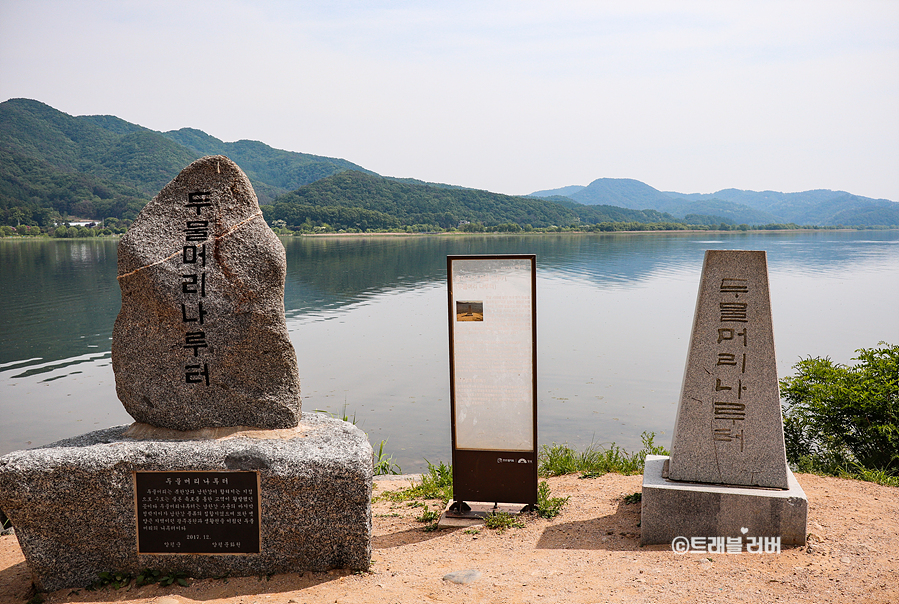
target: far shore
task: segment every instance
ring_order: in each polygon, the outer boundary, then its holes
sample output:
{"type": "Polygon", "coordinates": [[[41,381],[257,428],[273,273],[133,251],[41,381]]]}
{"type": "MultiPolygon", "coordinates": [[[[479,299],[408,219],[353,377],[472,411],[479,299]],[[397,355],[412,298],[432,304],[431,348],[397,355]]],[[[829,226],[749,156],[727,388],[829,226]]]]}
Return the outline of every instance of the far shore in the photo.
{"type": "MultiPolygon", "coordinates": [[[[729,234],[752,233],[791,233],[838,232],[854,232],[860,230],[851,228],[833,229],[752,229],[744,231],[740,230],[707,230],[699,229],[679,230],[600,231],[521,232],[460,232],[456,231],[436,232],[418,232],[414,233],[402,232],[352,233],[301,233],[278,235],[282,237],[381,237],[448,236],[452,237],[467,236],[535,236],[558,235],[626,235],[689,234],[729,234]]],[[[889,231],[897,229],[870,229],[874,231],[889,231]]]]}
{"type": "MultiPolygon", "coordinates": [[[[494,237],[513,236],[517,237],[563,235],[598,236],[653,235],[689,235],[702,234],[715,235],[761,233],[820,233],[869,231],[874,232],[894,231],[899,229],[885,228],[881,229],[829,228],[800,228],[792,229],[715,230],[693,229],[678,230],[572,231],[546,232],[531,231],[507,232],[464,232],[456,231],[434,232],[401,232],[325,233],[305,233],[275,234],[279,237],[345,238],[444,237],[494,237]]],[[[0,241],[78,241],[116,239],[121,238],[122,234],[112,234],[90,237],[56,238],[45,235],[10,236],[0,237],[0,241]]]]}

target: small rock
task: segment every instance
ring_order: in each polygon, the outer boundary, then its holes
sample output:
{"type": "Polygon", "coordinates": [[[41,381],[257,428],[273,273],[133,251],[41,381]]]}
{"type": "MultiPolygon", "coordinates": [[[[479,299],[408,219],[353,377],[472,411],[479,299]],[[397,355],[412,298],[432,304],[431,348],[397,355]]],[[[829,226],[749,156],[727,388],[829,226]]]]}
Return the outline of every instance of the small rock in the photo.
{"type": "Polygon", "coordinates": [[[472,569],[457,571],[448,574],[443,577],[444,580],[459,584],[467,584],[477,580],[483,575],[479,571],[472,569]]]}
{"type": "Polygon", "coordinates": [[[851,563],[851,559],[848,557],[842,557],[840,560],[840,562],[844,564],[848,564],[851,563]]]}

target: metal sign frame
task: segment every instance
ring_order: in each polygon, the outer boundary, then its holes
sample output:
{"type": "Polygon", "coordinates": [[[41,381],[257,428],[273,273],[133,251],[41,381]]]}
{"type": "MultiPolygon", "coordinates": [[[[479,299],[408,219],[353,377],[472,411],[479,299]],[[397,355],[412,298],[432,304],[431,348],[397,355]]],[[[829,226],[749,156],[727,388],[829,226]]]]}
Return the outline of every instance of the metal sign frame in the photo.
{"type": "MultiPolygon", "coordinates": [[[[449,510],[463,513],[470,507],[464,502],[521,503],[535,508],[537,501],[537,371],[536,276],[536,254],[510,254],[506,255],[457,255],[447,256],[450,380],[450,403],[452,434],[453,503],[449,510]],[[479,449],[457,447],[456,404],[457,383],[455,347],[457,302],[461,304],[478,304],[468,301],[454,300],[453,263],[459,260],[530,260],[531,345],[532,385],[531,389],[532,425],[532,450],[479,449]]],[[[474,318],[461,320],[483,320],[484,307],[468,307],[468,313],[474,313],[474,318]],[[476,318],[479,310],[482,318],[476,318]]]]}

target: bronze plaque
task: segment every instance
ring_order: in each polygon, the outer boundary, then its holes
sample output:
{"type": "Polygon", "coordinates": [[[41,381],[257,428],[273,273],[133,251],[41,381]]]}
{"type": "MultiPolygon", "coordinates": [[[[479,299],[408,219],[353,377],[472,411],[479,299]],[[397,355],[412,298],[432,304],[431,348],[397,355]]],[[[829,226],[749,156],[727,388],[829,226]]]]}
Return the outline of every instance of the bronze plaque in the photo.
{"type": "Polygon", "coordinates": [[[139,554],[241,554],[260,553],[259,476],[255,471],[163,471],[159,472],[134,472],[135,498],[137,526],[137,550],[139,554]]]}

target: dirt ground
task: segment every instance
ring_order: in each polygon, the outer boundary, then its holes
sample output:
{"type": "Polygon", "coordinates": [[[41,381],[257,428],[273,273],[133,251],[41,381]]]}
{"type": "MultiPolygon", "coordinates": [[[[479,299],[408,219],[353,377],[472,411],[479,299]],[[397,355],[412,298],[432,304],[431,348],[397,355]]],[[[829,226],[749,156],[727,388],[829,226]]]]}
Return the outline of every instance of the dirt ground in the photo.
{"type": "MultiPolygon", "coordinates": [[[[735,602],[899,602],[899,489],[862,482],[808,475],[796,476],[809,498],[809,546],[786,548],[779,554],[675,554],[668,545],[639,547],[639,504],[624,503],[624,496],[640,491],[641,477],[610,474],[593,480],[570,476],[548,479],[554,496],[571,496],[561,515],[551,520],[527,517],[524,528],[510,528],[501,533],[484,528],[426,532],[416,519],[422,509],[401,503],[378,502],[373,505],[373,564],[369,573],[338,571],[224,579],[191,580],[189,587],[104,588],[98,591],[65,589],[41,596],[46,604],[69,602],[126,602],[136,604],[224,603],[231,604],[290,604],[332,602],[470,602],[474,603],[735,602]],[[481,577],[465,585],[444,580],[448,573],[471,569],[479,572],[481,577]]],[[[25,602],[30,596],[30,575],[14,536],[0,537],[0,603],[25,602]]],[[[374,494],[408,485],[402,481],[379,481],[374,494]]]]}

